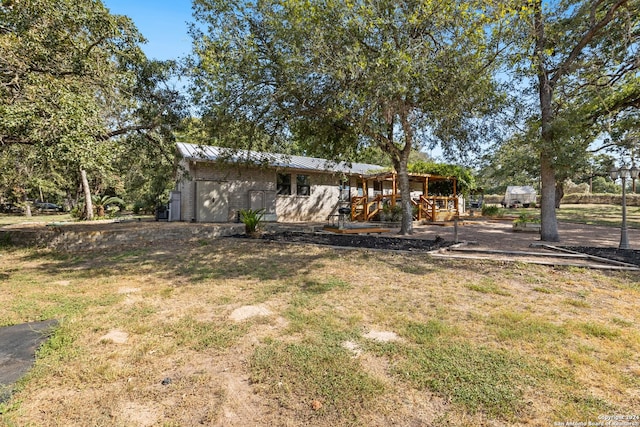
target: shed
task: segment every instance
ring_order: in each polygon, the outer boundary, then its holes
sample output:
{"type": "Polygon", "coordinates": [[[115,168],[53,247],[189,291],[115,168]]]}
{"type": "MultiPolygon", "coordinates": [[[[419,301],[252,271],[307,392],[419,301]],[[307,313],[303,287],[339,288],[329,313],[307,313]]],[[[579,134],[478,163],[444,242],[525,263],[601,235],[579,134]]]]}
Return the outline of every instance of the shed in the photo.
{"type": "Polygon", "coordinates": [[[505,193],[505,196],[502,202],[503,206],[511,208],[519,206],[528,207],[535,205],[537,198],[537,194],[535,189],[531,186],[508,186],[505,193]]]}

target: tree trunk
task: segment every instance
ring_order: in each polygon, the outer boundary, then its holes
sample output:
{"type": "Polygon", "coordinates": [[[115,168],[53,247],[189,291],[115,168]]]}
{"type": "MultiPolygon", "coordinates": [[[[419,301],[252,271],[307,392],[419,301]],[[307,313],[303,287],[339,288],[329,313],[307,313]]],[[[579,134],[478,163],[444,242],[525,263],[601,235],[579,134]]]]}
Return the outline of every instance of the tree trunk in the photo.
{"type": "Polygon", "coordinates": [[[564,181],[560,181],[556,183],[555,194],[555,208],[559,210],[561,203],[561,201],[564,195],[564,181]]]}
{"type": "Polygon", "coordinates": [[[26,196],[25,198],[25,216],[28,217],[32,217],[32,213],[30,201],[26,200],[26,196]]]}
{"type": "Polygon", "coordinates": [[[543,153],[541,156],[541,179],[542,183],[541,196],[541,241],[557,242],[560,240],[557,227],[557,220],[555,206],[556,200],[555,171],[548,156],[543,153]]]}
{"type": "MultiPolygon", "coordinates": [[[[411,190],[408,169],[408,163],[414,138],[414,131],[408,119],[408,113],[406,109],[401,109],[398,115],[404,135],[404,145],[402,149],[398,151],[393,163],[396,170],[400,192],[402,196],[401,202],[402,210],[402,217],[401,228],[399,232],[400,235],[408,235],[413,234],[413,207],[411,201],[411,190]]],[[[389,136],[389,140],[392,141],[393,135],[393,121],[391,121],[391,125],[388,130],[389,136]]]]}
{"type": "Polygon", "coordinates": [[[545,37],[544,24],[542,16],[542,1],[536,2],[535,21],[535,34],[536,42],[535,51],[537,62],[537,71],[539,86],[539,95],[541,115],[541,137],[539,150],[540,154],[541,180],[541,240],[555,242],[560,241],[557,227],[556,208],[556,181],[555,168],[549,152],[554,136],[551,127],[553,119],[552,103],[553,89],[545,62],[545,37]]]}
{"type": "Polygon", "coordinates": [[[85,206],[84,219],[89,220],[93,220],[93,206],[91,197],[91,193],[86,172],[81,166],[80,170],[81,176],[81,181],[84,194],[85,202],[85,206]]]}
{"type": "Polygon", "coordinates": [[[402,156],[396,168],[397,175],[398,179],[399,189],[402,196],[401,202],[402,212],[402,216],[401,227],[399,233],[401,235],[406,235],[413,234],[413,216],[410,192],[410,187],[408,171],[408,158],[402,156]]]}

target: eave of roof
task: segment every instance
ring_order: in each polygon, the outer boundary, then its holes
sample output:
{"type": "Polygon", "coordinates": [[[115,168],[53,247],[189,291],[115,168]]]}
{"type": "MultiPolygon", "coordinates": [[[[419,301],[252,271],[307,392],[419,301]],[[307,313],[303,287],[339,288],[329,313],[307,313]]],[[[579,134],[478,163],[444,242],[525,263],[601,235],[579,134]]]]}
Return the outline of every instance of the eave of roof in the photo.
{"type": "Polygon", "coordinates": [[[200,145],[180,142],[176,144],[182,157],[188,160],[210,162],[225,161],[233,163],[250,163],[263,166],[310,171],[341,173],[352,175],[363,175],[384,170],[383,166],[363,163],[354,163],[348,164],[344,162],[337,163],[326,159],[317,158],[242,150],[227,149],[221,147],[200,145]]]}

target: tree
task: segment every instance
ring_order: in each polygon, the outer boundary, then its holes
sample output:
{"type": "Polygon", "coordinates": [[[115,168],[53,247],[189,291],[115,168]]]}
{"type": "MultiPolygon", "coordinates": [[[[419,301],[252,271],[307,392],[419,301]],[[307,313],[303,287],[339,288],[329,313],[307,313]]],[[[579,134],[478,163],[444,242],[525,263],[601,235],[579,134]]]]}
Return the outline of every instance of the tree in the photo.
{"type": "MultiPolygon", "coordinates": [[[[438,163],[430,161],[418,161],[409,164],[408,170],[413,173],[418,173],[429,174],[447,177],[455,177],[457,182],[456,185],[458,194],[463,194],[468,195],[472,190],[476,189],[476,181],[471,170],[467,168],[458,165],[438,163]]],[[[428,186],[436,192],[440,192],[444,194],[451,194],[450,184],[447,182],[434,182],[428,186]],[[438,190],[442,186],[442,190],[438,190]]]]}
{"type": "MultiPolygon", "coordinates": [[[[274,0],[252,3],[227,0],[195,0],[195,16],[201,25],[191,28],[195,46],[193,64],[195,98],[204,111],[203,118],[216,122],[248,122],[244,148],[250,148],[254,129],[278,141],[294,141],[306,154],[323,156],[338,160],[350,160],[365,147],[377,146],[390,160],[398,174],[401,194],[409,195],[408,160],[412,149],[440,144],[448,155],[464,158],[486,130],[482,118],[494,110],[500,98],[496,95],[496,83],[490,78],[500,46],[491,37],[501,29],[496,25],[495,33],[487,30],[495,11],[488,2],[381,1],[377,2],[330,0],[274,0]]],[[[404,196],[401,234],[412,233],[410,200],[404,196]]],[[[217,126],[219,140],[238,138],[237,134],[217,126]]]]}
{"type": "Polygon", "coordinates": [[[584,151],[590,140],[583,138],[569,138],[572,129],[594,131],[591,127],[595,122],[580,104],[593,106],[601,103],[597,96],[596,88],[610,87],[615,92],[623,76],[637,69],[637,47],[639,32],[640,6],[638,0],[570,0],[555,2],[544,2],[540,0],[530,0],[521,15],[527,25],[526,36],[520,40],[521,50],[516,53],[522,77],[531,78],[538,96],[538,127],[540,132],[537,147],[540,161],[541,193],[541,241],[559,241],[555,208],[557,196],[558,169],[565,153],[584,151]],[[571,147],[577,140],[586,144],[571,147]]]}
{"type": "MultiPolygon", "coordinates": [[[[170,127],[181,118],[182,99],[177,91],[164,85],[177,64],[148,61],[140,49],[143,39],[129,18],[110,14],[100,1],[84,0],[35,0],[13,1],[3,0],[0,8],[0,146],[21,145],[30,147],[45,162],[54,163],[81,178],[86,193],[90,193],[86,170],[99,170],[113,161],[113,147],[107,144],[115,139],[129,143],[141,138],[148,144],[162,145],[171,140],[170,127]]],[[[85,197],[88,219],[92,216],[91,197],[85,197]]]]}

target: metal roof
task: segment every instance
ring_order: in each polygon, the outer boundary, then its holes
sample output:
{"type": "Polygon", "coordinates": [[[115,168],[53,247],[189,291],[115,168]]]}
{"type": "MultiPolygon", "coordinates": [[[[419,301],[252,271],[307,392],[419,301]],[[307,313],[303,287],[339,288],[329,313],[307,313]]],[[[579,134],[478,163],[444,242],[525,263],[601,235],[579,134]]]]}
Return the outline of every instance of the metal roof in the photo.
{"type": "Polygon", "coordinates": [[[212,161],[245,162],[272,167],[325,172],[334,172],[355,175],[364,175],[369,173],[382,171],[386,168],[379,165],[360,163],[354,163],[348,164],[344,162],[337,163],[326,159],[309,157],[233,149],[213,146],[209,146],[178,142],[177,146],[180,153],[185,159],[197,161],[212,161]]]}

